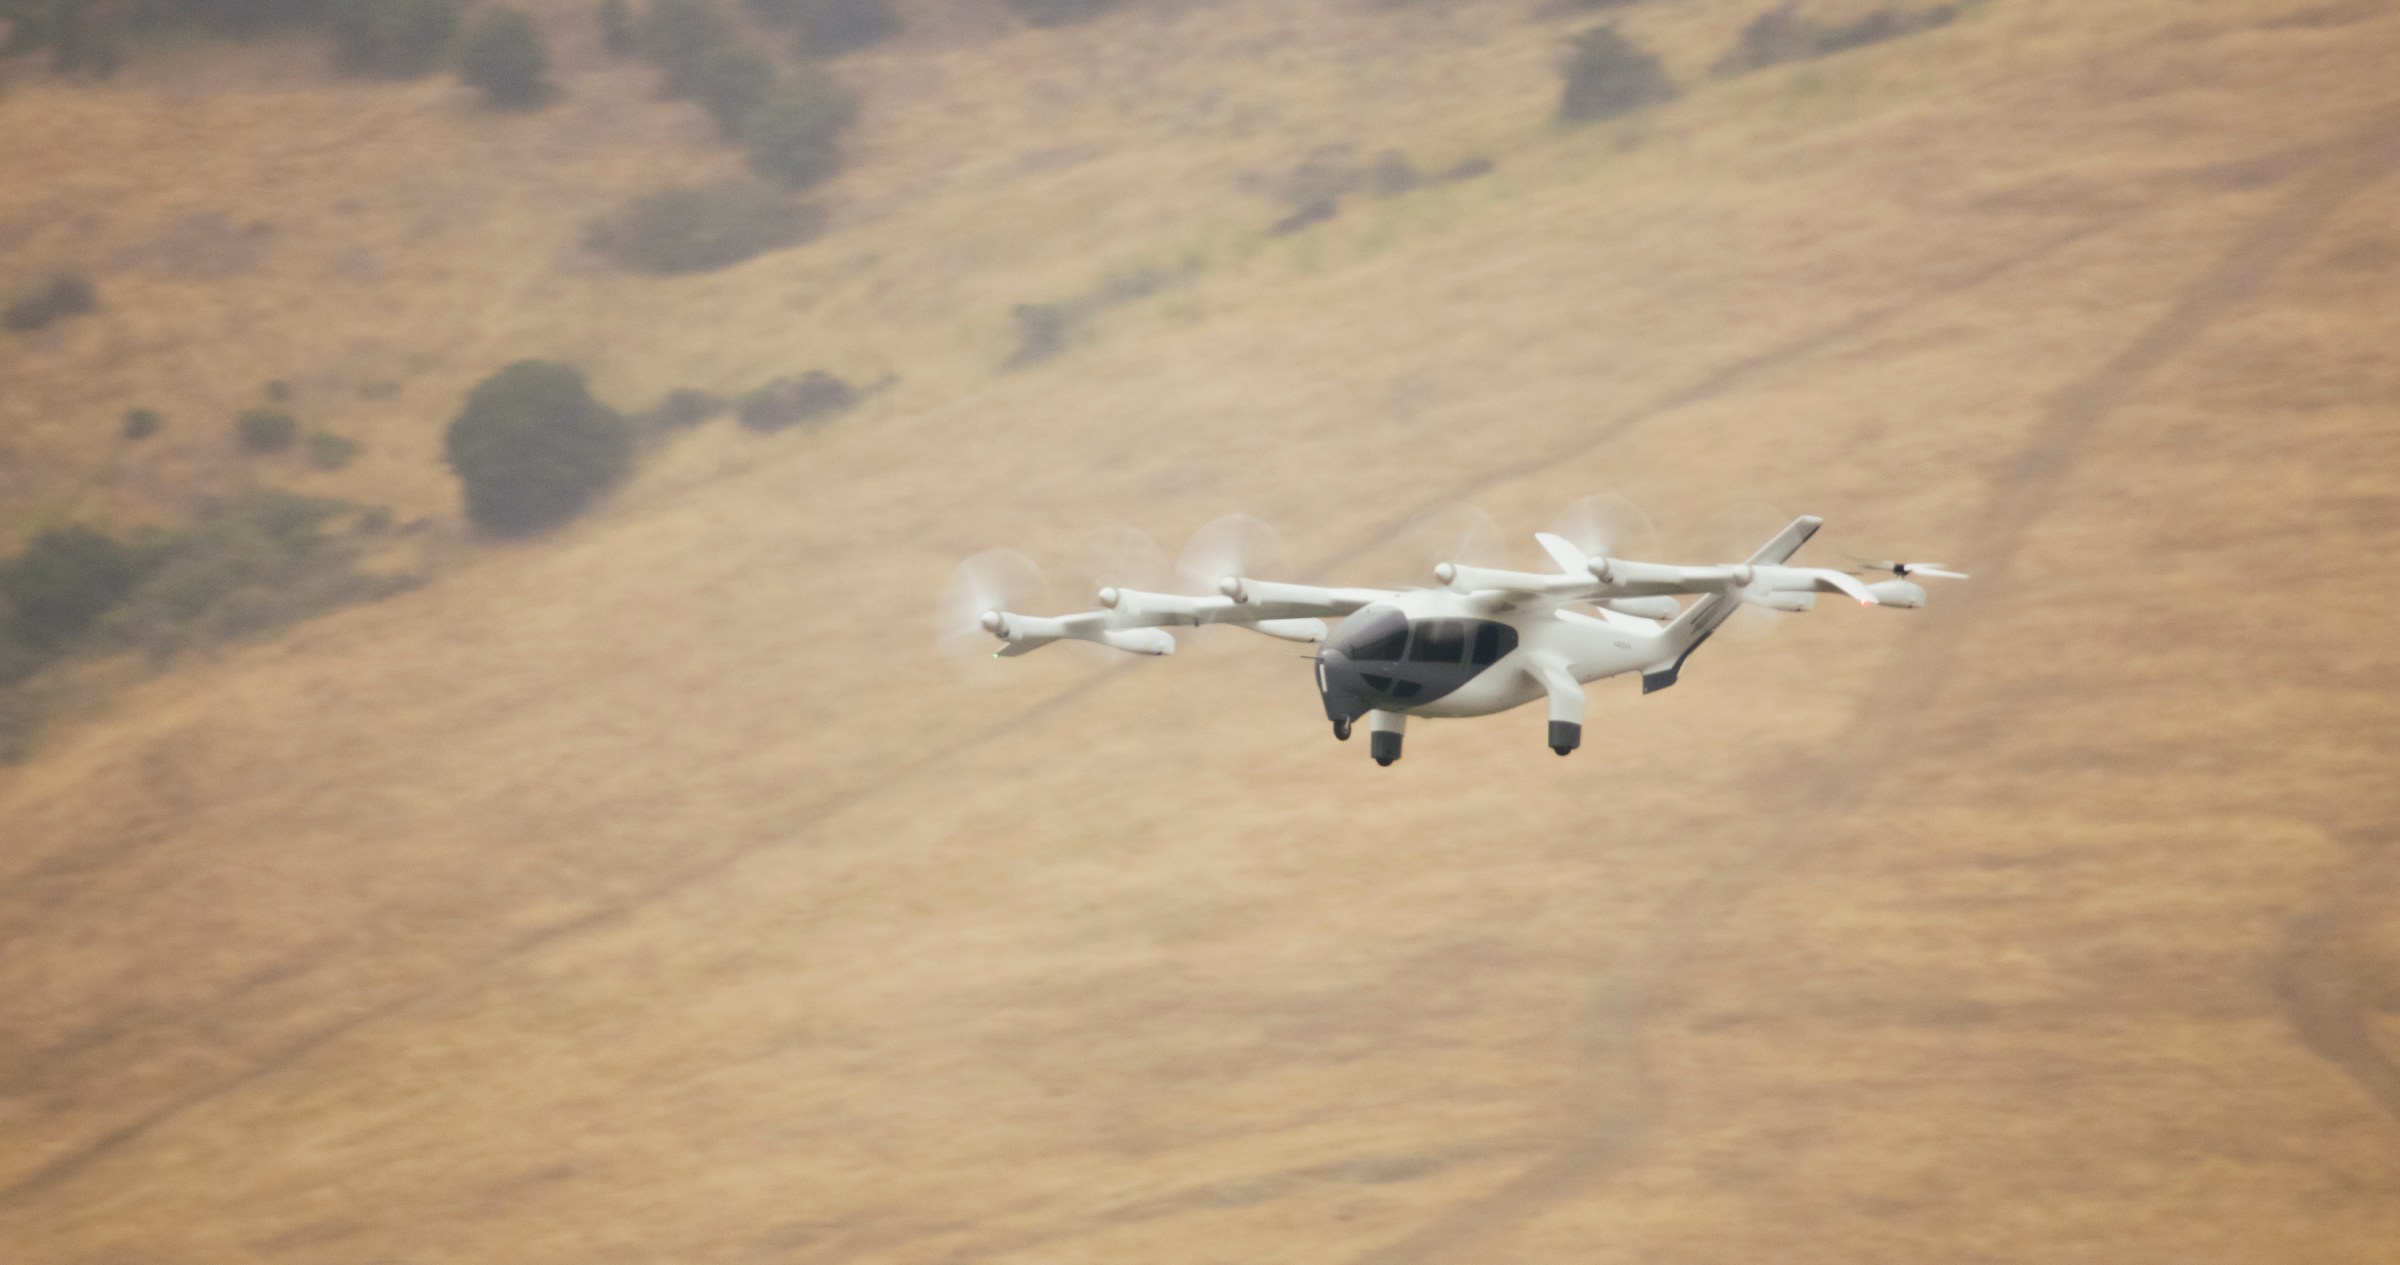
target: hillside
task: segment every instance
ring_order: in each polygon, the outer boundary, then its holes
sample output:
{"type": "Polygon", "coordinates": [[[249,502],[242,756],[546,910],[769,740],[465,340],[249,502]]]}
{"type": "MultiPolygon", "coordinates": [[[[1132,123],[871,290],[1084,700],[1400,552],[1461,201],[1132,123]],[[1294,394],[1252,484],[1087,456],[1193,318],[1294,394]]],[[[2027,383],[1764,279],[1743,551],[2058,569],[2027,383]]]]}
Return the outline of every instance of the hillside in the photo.
{"type": "Polygon", "coordinates": [[[838,63],[865,103],[822,240],[698,277],[633,278],[578,245],[595,209],[742,161],[642,66],[606,57],[582,3],[540,4],[564,95],[547,111],[495,117],[452,80],[345,81],[307,40],[157,49],[98,85],[10,69],[0,116],[0,285],[72,266],[99,283],[98,313],[0,343],[0,525],[179,523],[205,498],[259,482],[352,498],[422,521],[421,587],[256,639],[100,676],[0,780],[0,1242],[15,1261],[2387,1261],[2400,1234],[2400,898],[2396,601],[2374,578],[2399,545],[2400,9],[2377,3],[1991,0],[1924,34],[1728,79],[1706,73],[1759,4],[1658,0],[1607,11],[1683,85],[1677,100],[1610,124],[1554,126],[1564,20],[1528,4],[1136,3],[1086,25],[1034,31],[965,1],[903,6],[910,32],[838,63]],[[1094,529],[1130,523],[1171,542],[1230,509],[1279,524],[1301,577],[1404,581],[1418,561],[1394,530],[1431,506],[1479,502],[1518,538],[1591,491],[1634,495],[1685,548],[1722,506],[1765,502],[1828,520],[1812,553],[1935,556],[1976,575],[1919,613],[1827,609],[1707,646],[1671,692],[1597,685],[1585,750],[1553,759],[1535,713],[1418,726],[1393,769],[1331,740],[1293,648],[1220,630],[1169,661],[1105,662],[1048,651],[963,682],[930,648],[932,598],[960,556],[1002,544],[1069,566],[1094,529]],[[579,362],[623,406],[687,385],[732,392],[812,366],[895,384],[828,428],[758,436],[719,421],[670,441],[593,514],[532,543],[490,544],[464,529],[439,436],[472,382],[530,354],[579,362]],[[1274,237],[1274,182],[1331,145],[1495,167],[1274,237]],[[1013,308],[1189,260],[1188,280],[1107,313],[1063,356],[1008,373],[1013,308]],[[366,449],[345,471],[237,457],[224,425],[271,380],[366,449]],[[117,416],[157,406],[169,428],[129,449],[117,416]]]}

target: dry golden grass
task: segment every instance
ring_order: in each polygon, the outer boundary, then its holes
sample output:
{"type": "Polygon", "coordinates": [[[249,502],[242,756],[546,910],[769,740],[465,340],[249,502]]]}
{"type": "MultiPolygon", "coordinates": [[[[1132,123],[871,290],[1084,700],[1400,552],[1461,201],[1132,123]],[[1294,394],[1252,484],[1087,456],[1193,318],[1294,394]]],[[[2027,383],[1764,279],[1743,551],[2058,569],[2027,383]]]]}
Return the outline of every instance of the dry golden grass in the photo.
{"type": "MultiPolygon", "coordinates": [[[[2392,557],[2400,379],[2397,15],[2384,6],[1994,3],[1911,41],[1692,90],[1645,119],[1564,134],[1546,126],[1560,28],[1518,8],[1257,3],[1137,9],[1063,33],[1011,33],[970,13],[856,61],[870,104],[826,240],[716,275],[662,283],[607,274],[573,248],[580,218],[630,191],[733,168],[695,111],[648,101],[647,76],[562,39],[566,103],[526,119],[482,117],[453,84],[339,85],[270,48],[143,66],[100,90],[16,82],[0,108],[0,267],[89,266],[108,309],[0,350],[1,516],[173,517],[191,494],[253,476],[203,424],[275,377],[374,456],[337,476],[268,475],[453,520],[437,435],[464,386],[514,355],[577,358],[620,401],[817,366],[901,383],[821,434],[687,436],[591,518],[532,546],[446,545],[425,589],[117,688],[0,780],[0,1256],[13,1260],[976,1261],[2388,1261],[2400,1232],[2400,1000],[2392,557]],[[1421,726],[1391,771],[1327,739],[1301,664],[1275,643],[1112,667],[1046,652],[983,689],[962,687],[928,650],[929,601],[957,556],[996,543],[1065,558],[1090,527],[1129,521],[1169,539],[1230,508],[1279,521],[1309,574],[1398,578],[1389,525],[1446,498],[1478,499],[1521,535],[1571,496],[1628,490],[1688,539],[1712,506],[1761,499],[1829,518],[1822,549],[1932,553],[1978,574],[1916,615],[1831,610],[1710,646],[1669,694],[1599,687],[1588,749],[1552,759],[1534,714],[1421,726]],[[1241,185],[1333,142],[1499,159],[1499,172],[1267,240],[1274,208],[1241,185]],[[1092,345],[1004,376],[1009,304],[1075,292],[1111,265],[1203,251],[1195,284],[1106,317],[1092,345]],[[236,275],[195,277],[171,244],[210,218],[275,226],[236,275]],[[157,448],[116,454],[114,413],[141,401],[177,419],[157,448]]],[[[1753,8],[1716,2],[1633,7],[1622,21],[1691,81],[1753,8]]]]}

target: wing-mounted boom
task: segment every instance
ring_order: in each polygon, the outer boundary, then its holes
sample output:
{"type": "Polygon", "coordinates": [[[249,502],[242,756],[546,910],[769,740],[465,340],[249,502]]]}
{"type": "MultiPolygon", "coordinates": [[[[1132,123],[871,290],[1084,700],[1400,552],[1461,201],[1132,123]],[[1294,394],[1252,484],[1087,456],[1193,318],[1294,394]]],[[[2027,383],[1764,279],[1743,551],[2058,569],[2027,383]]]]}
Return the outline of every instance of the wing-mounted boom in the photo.
{"type": "Polygon", "coordinates": [[[1165,628],[1222,625],[1245,628],[1276,639],[1308,643],[1321,642],[1329,633],[1324,618],[1344,615],[1393,595],[1389,591],[1351,588],[1334,589],[1230,577],[1220,582],[1221,595],[1205,597],[1105,587],[1096,594],[1101,609],[1056,617],[1030,616],[999,610],[984,613],[983,628],[1007,644],[999,653],[1003,657],[1021,655],[1063,639],[1085,640],[1141,655],[1173,654],[1175,641],[1165,628]]]}
{"type": "Polygon", "coordinates": [[[1681,610],[1670,599],[1688,594],[1787,610],[1809,610],[1817,592],[1841,593],[1865,605],[1913,605],[1922,603],[1921,590],[1909,601],[1914,585],[1866,585],[1844,570],[1784,565],[1822,524],[1815,516],[1800,517],[1742,563],[1682,566],[1587,555],[1566,539],[1549,533],[1536,534],[1537,542],[1562,571],[1554,575],[1441,563],[1435,577],[1455,591],[1490,593],[1512,599],[1547,598],[1564,601],[1591,601],[1618,612],[1665,620],[1676,618],[1681,610]]]}

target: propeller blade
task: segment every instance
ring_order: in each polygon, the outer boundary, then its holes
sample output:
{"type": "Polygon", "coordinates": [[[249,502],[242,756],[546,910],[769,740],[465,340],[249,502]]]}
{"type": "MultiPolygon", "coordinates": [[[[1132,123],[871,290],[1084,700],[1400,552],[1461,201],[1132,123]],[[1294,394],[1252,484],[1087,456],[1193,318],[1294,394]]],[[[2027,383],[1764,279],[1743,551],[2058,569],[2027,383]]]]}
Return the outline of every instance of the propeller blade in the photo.
{"type": "Polygon", "coordinates": [[[1176,570],[1187,592],[1202,595],[1216,595],[1220,581],[1228,577],[1278,578],[1289,574],[1288,555],[1278,532],[1263,522],[1247,515],[1231,514],[1209,523],[1194,534],[1179,557],[1176,570]]]}
{"type": "Polygon", "coordinates": [[[1848,569],[1854,574],[1885,573],[1904,578],[1919,576],[1964,579],[1971,578],[1967,574],[1947,569],[1946,564],[1884,560],[1871,560],[1850,556],[1856,565],[1848,569]]]}
{"type": "Polygon", "coordinates": [[[936,607],[936,647],[963,670],[1005,648],[986,625],[987,617],[1010,613],[1045,613],[1047,585],[1038,566],[1019,552],[994,548],[968,557],[952,572],[936,607]]]}
{"type": "Polygon", "coordinates": [[[1580,498],[1561,509],[1550,530],[1589,557],[1606,557],[1650,561],[1658,560],[1659,532],[1651,516],[1632,500],[1615,494],[1599,494],[1580,498]]]}
{"type": "Polygon", "coordinates": [[[1403,548],[1396,553],[1413,565],[1403,582],[1418,585],[1426,584],[1434,567],[1445,562],[1456,565],[1495,568],[1505,566],[1506,540],[1492,516],[1476,506],[1462,502],[1445,502],[1430,507],[1413,516],[1398,534],[1403,548]]]}
{"type": "Polygon", "coordinates": [[[1172,568],[1165,553],[1150,535],[1128,525],[1095,532],[1084,543],[1075,575],[1083,582],[1077,602],[1099,604],[1101,591],[1112,589],[1145,592],[1165,592],[1171,589],[1172,568]]]}

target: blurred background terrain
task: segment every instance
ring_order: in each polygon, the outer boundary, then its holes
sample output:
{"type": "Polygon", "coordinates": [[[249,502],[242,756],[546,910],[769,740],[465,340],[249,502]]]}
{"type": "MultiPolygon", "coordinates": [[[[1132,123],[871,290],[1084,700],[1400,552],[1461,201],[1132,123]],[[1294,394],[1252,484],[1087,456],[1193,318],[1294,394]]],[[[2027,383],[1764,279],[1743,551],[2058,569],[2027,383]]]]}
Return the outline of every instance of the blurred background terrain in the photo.
{"type": "Polygon", "coordinates": [[[0,5],[0,615],[0,1256],[9,1261],[2389,1261],[2400,1238],[2400,602],[2381,578],[2400,542],[2400,6],[2368,0],[1996,0],[1958,5],[1728,0],[905,0],[835,3],[133,4],[0,5]],[[933,598],[961,556],[1001,544],[1052,562],[1068,606],[1094,531],[1130,523],[1170,543],[1231,509],[1279,524],[1300,580],[1420,582],[1409,523],[1462,499],[1493,512],[1522,553],[1560,505],[1605,490],[1649,506],[1670,560],[1694,560],[1721,510],[1764,503],[1828,520],[1806,558],[1930,556],[1976,574],[1914,614],[1832,608],[1710,643],[1668,693],[1598,684],[1584,751],[1551,757],[1538,712],[1420,725],[1391,770],[1330,738],[1296,648],[1215,629],[1164,662],[1041,654],[963,678],[931,648],[933,598]],[[601,445],[553,514],[477,526],[445,442],[479,383],[528,358],[576,368],[555,391],[601,445]]]}

